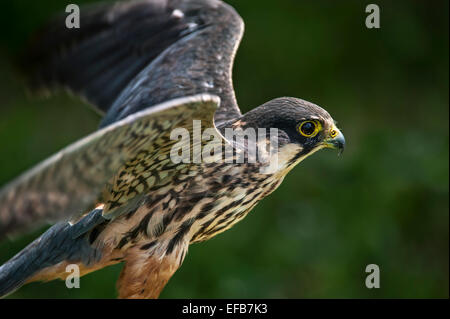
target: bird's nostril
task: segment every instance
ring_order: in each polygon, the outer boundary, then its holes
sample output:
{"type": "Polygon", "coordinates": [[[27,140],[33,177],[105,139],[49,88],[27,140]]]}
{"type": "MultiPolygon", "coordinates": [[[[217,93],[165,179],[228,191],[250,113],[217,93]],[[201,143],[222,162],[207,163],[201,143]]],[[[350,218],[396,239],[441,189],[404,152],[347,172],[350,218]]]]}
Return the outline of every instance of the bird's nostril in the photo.
{"type": "Polygon", "coordinates": [[[335,138],[338,134],[336,130],[332,129],[334,130],[331,130],[330,134],[331,138],[335,138]]]}

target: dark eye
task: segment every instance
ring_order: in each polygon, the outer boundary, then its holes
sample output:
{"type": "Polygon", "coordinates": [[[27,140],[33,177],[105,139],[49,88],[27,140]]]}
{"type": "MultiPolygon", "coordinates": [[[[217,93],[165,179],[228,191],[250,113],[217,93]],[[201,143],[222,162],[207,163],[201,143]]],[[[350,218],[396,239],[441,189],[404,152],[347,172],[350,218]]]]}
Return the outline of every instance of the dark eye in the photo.
{"type": "Polygon", "coordinates": [[[306,137],[311,137],[315,136],[318,132],[319,131],[317,123],[313,121],[304,121],[299,125],[298,129],[301,134],[306,137]]]}

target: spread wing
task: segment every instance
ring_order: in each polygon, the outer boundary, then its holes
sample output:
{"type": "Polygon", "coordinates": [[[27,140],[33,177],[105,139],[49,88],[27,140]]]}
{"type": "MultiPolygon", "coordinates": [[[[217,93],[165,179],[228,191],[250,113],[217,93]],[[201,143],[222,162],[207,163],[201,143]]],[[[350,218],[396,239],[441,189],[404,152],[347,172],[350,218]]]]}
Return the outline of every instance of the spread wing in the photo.
{"type": "Polygon", "coordinates": [[[157,154],[162,145],[166,147],[171,143],[170,134],[176,128],[180,127],[188,129],[192,137],[192,119],[200,120],[205,127],[214,127],[214,115],[220,102],[219,97],[207,95],[199,95],[190,97],[175,99],[144,110],[131,115],[126,118],[96,132],[69,146],[30,170],[0,190],[0,238],[18,231],[37,226],[47,219],[54,219],[59,220],[73,215],[82,213],[93,207],[110,180],[120,171],[127,167],[140,158],[140,154],[147,154],[155,149],[157,154]]]}
{"type": "Polygon", "coordinates": [[[160,147],[161,138],[168,140],[167,134],[175,127],[186,125],[194,119],[201,120],[210,127],[240,115],[231,80],[231,70],[235,54],[243,32],[243,21],[233,9],[219,0],[142,0],[99,5],[80,9],[80,29],[68,29],[65,25],[65,15],[49,24],[36,39],[24,64],[28,73],[32,74],[31,82],[35,88],[44,89],[63,87],[83,97],[95,106],[98,111],[104,115],[101,125],[102,129],[64,149],[7,185],[0,192],[0,237],[37,225],[47,219],[60,219],[92,209],[111,178],[144,148],[151,149],[160,147]],[[216,97],[207,95],[197,96],[203,93],[208,93],[216,97]]]}
{"type": "Polygon", "coordinates": [[[36,39],[25,64],[26,71],[34,75],[31,81],[35,88],[48,89],[60,86],[82,96],[105,115],[101,124],[102,128],[143,109],[175,98],[203,93],[215,94],[221,98],[221,105],[215,116],[216,125],[241,114],[236,102],[231,77],[231,71],[235,53],[243,33],[244,26],[242,20],[232,7],[218,0],[144,0],[80,8],[80,29],[68,29],[65,25],[66,14],[47,26],[36,39]]]}

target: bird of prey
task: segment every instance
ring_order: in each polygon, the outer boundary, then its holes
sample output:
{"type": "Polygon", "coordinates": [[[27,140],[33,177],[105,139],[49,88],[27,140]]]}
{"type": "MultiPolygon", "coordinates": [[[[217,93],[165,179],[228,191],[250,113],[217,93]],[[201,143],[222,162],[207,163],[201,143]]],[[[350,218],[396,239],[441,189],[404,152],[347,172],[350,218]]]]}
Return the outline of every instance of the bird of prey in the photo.
{"type": "MultiPolygon", "coordinates": [[[[67,278],[66,265],[77,264],[82,275],[116,263],[125,263],[118,282],[118,295],[122,298],[157,298],[170,278],[183,262],[190,244],[206,240],[228,229],[247,215],[258,202],[276,189],[290,170],[308,156],[323,148],[344,149],[345,140],[329,113],[317,105],[300,99],[288,97],[274,99],[244,114],[239,109],[231,81],[232,64],[244,30],[243,21],[233,8],[218,0],[139,0],[81,8],[80,29],[66,29],[64,16],[57,18],[42,31],[29,52],[27,67],[34,88],[46,90],[61,87],[84,98],[103,116],[99,130],[67,147],[9,183],[0,191],[0,237],[21,233],[48,221],[54,221],[54,225],[0,268],[0,295],[7,295],[27,282],[67,278]],[[199,161],[174,161],[171,152],[179,141],[170,136],[175,129],[182,128],[191,135],[195,133],[195,123],[201,123],[201,131],[210,127],[219,138],[218,145],[232,148],[231,161],[220,159],[208,160],[215,152],[209,152],[199,161]],[[251,161],[250,150],[255,147],[259,150],[270,144],[268,132],[258,143],[248,138],[241,143],[226,138],[226,129],[276,129],[276,152],[268,154],[271,160],[274,155],[278,161],[251,161]]],[[[184,144],[192,152],[195,143],[184,144]]]]}

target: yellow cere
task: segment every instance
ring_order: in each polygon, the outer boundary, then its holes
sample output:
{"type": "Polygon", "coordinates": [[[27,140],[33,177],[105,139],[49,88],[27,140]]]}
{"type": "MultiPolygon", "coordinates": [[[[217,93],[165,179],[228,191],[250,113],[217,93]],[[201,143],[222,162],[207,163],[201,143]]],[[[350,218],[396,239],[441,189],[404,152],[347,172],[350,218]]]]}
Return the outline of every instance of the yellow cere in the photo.
{"type": "Polygon", "coordinates": [[[330,131],[330,136],[331,138],[335,138],[338,134],[337,130],[333,129],[330,131]]]}

